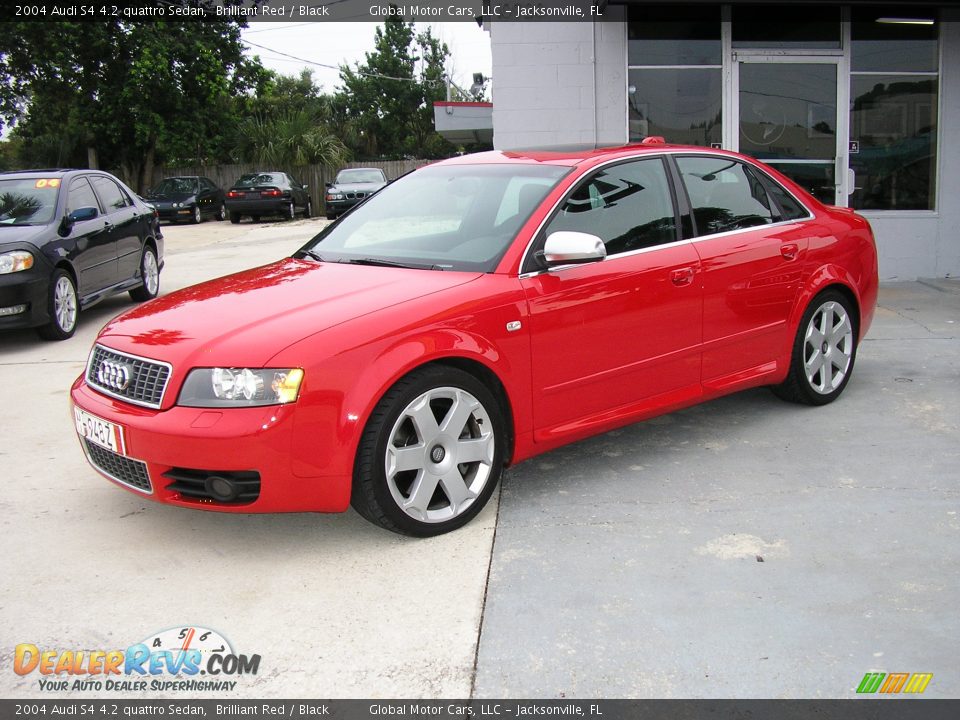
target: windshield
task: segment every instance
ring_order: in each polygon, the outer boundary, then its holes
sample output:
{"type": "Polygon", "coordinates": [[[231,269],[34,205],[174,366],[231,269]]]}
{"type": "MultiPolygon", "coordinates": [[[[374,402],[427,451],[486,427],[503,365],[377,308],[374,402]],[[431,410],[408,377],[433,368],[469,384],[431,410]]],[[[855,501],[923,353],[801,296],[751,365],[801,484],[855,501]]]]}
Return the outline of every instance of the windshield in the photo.
{"type": "Polygon", "coordinates": [[[158,195],[164,195],[192,193],[198,192],[198,182],[197,178],[185,177],[175,177],[162,180],[153,190],[153,194],[158,195]]]}
{"type": "Polygon", "coordinates": [[[0,179],[0,225],[39,225],[49,223],[53,218],[56,208],[60,182],[58,178],[39,178],[0,179]]]}
{"type": "Polygon", "coordinates": [[[558,166],[526,164],[491,165],[459,165],[427,167],[409,174],[388,185],[338,222],[329,226],[305,246],[301,252],[327,261],[348,262],[368,262],[373,259],[417,267],[492,272],[518,231],[537,206],[570,168],[558,166]]]}
{"type": "Polygon", "coordinates": [[[276,185],[281,183],[281,178],[279,175],[267,173],[251,173],[242,175],[235,184],[235,187],[253,187],[263,185],[276,185]]]}
{"type": "Polygon", "coordinates": [[[336,184],[358,183],[385,183],[386,180],[381,170],[375,169],[349,169],[340,171],[337,175],[335,181],[336,184]]]}

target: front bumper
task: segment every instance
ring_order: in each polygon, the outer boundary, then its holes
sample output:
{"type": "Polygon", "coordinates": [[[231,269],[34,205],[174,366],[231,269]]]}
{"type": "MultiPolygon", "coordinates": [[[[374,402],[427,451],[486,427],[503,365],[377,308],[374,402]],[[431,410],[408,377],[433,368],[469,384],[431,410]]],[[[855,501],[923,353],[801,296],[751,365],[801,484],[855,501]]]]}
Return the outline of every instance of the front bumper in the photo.
{"type": "Polygon", "coordinates": [[[91,454],[84,439],[80,439],[81,446],[94,468],[120,487],[158,502],[197,509],[243,513],[308,511],[341,512],[350,504],[351,477],[298,477],[290,469],[295,406],[216,409],[179,407],[158,411],[130,405],[99,394],[89,387],[81,375],[72,385],[71,398],[73,405],[97,417],[122,427],[125,455],[103,456],[102,451],[91,454]],[[184,477],[184,470],[187,474],[235,476],[252,473],[260,475],[259,496],[252,502],[227,504],[213,499],[199,499],[179,491],[175,485],[184,477]],[[116,464],[131,466],[131,462],[144,464],[150,485],[138,488],[117,478],[123,473],[114,469],[116,464]]]}
{"type": "Polygon", "coordinates": [[[13,314],[0,314],[0,330],[35,327],[43,325],[49,320],[48,301],[50,278],[50,270],[42,263],[36,263],[32,269],[0,276],[0,312],[6,309],[12,310],[25,305],[26,307],[13,314]]]}
{"type": "Polygon", "coordinates": [[[188,220],[192,219],[194,212],[194,205],[176,208],[170,206],[164,207],[157,205],[156,207],[159,219],[163,221],[171,222],[181,220],[188,220]]]}

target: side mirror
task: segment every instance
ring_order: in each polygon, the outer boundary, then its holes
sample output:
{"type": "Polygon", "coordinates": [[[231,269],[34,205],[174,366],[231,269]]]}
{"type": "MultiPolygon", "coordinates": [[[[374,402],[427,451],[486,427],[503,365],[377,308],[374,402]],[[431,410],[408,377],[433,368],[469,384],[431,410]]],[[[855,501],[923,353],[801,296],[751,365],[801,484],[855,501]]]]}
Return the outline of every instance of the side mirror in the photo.
{"type": "Polygon", "coordinates": [[[73,211],[63,217],[58,228],[58,233],[61,237],[65,237],[69,235],[75,223],[96,218],[99,212],[97,208],[91,207],[84,207],[73,211]]]}
{"type": "Polygon", "coordinates": [[[586,233],[571,231],[557,231],[549,235],[546,241],[543,252],[543,259],[548,267],[560,265],[587,263],[602,260],[606,257],[606,250],[603,241],[597,236],[586,233]]]}
{"type": "Polygon", "coordinates": [[[98,209],[94,207],[83,207],[71,212],[67,217],[71,224],[96,218],[99,213],[98,209]]]}
{"type": "Polygon", "coordinates": [[[303,184],[302,187],[302,188],[305,192],[309,187],[307,184],[303,184]]]}
{"type": "Polygon", "coordinates": [[[334,183],[332,182],[326,182],[325,185],[326,188],[329,188],[333,187],[334,183]]]}

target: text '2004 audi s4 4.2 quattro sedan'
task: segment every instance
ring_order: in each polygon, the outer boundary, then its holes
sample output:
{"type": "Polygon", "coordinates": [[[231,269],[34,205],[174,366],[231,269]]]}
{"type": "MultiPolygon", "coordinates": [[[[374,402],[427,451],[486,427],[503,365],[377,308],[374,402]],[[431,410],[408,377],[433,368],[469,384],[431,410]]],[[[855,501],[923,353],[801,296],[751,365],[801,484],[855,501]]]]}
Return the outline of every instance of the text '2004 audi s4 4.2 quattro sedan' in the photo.
{"type": "Polygon", "coordinates": [[[717,150],[654,143],[574,153],[489,152],[442,161],[404,176],[328,227],[288,259],[169,294],[119,317],[104,328],[71,392],[78,432],[88,459],[99,472],[129,490],[175,506],[234,512],[343,511],[351,504],[370,521],[398,532],[427,537],[459,527],[479,512],[494,490],[504,466],[597,433],[742,389],[766,384],[786,399],[818,406],[838,398],[851,377],[857,348],[873,317],[878,285],[875,243],[868,223],[850,210],[824,206],[782,175],[748,158],[717,150]]]}

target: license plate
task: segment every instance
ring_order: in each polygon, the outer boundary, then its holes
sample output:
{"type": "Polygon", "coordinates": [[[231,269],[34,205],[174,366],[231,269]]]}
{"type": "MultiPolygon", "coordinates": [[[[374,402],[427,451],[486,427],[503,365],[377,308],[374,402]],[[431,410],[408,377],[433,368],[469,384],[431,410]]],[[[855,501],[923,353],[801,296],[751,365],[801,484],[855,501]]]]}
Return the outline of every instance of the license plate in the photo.
{"type": "Polygon", "coordinates": [[[74,411],[76,427],[78,434],[91,442],[120,455],[126,455],[126,451],[122,426],[104,420],[75,407],[74,411]]]}

